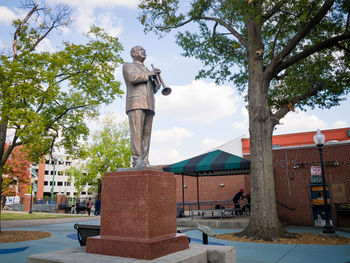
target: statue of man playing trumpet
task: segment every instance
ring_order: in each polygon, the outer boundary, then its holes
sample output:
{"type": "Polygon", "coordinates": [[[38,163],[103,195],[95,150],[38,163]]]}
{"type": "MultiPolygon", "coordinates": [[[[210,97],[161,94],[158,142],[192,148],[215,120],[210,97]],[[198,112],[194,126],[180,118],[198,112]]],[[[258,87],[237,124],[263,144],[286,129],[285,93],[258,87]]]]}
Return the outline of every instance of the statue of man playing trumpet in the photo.
{"type": "Polygon", "coordinates": [[[160,75],[161,71],[158,69],[148,70],[146,66],[142,63],[146,60],[146,52],[144,48],[140,46],[134,46],[130,52],[133,62],[123,64],[123,74],[125,83],[127,88],[126,101],[126,110],[129,120],[131,139],[132,162],[134,167],[141,167],[148,166],[149,162],[148,158],[150,145],[151,134],[153,118],[155,113],[155,102],[154,95],[159,89],[162,84],[163,86],[163,95],[169,95],[172,89],[166,87],[160,75]]]}

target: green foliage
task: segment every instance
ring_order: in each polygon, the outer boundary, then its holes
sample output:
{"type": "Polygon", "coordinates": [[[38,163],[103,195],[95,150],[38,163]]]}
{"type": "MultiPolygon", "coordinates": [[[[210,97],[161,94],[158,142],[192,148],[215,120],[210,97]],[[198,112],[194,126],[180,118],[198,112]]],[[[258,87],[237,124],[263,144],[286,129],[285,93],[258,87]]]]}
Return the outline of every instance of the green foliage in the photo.
{"type": "Polygon", "coordinates": [[[117,168],[130,167],[131,154],[130,143],[130,137],[128,124],[125,122],[115,125],[111,120],[107,120],[102,129],[95,132],[92,136],[91,142],[81,148],[83,148],[81,157],[82,163],[80,167],[72,167],[67,171],[69,174],[69,180],[73,181],[78,193],[82,191],[87,184],[91,185],[90,192],[97,192],[98,178],[99,177],[103,178],[105,172],[116,171],[117,168]]]}
{"type": "Polygon", "coordinates": [[[145,27],[145,32],[153,31],[160,35],[176,28],[182,28],[186,31],[177,33],[177,42],[184,50],[183,56],[194,57],[202,61],[204,66],[196,78],[212,78],[218,83],[227,82],[234,82],[241,92],[245,92],[248,86],[249,72],[249,57],[253,57],[255,52],[261,50],[263,65],[269,84],[268,99],[271,109],[277,110],[287,105],[292,105],[304,110],[306,106],[326,108],[336,105],[342,100],[341,96],[346,94],[350,91],[349,37],[349,1],[330,1],[312,0],[288,1],[284,0],[274,1],[267,1],[248,0],[244,1],[220,0],[207,1],[203,0],[194,0],[189,5],[187,1],[158,1],[142,0],[140,6],[140,21],[145,27]],[[261,37],[261,45],[248,37],[248,24],[256,24],[255,36],[261,37]],[[342,40],[332,41],[335,36],[339,36],[342,40]],[[305,34],[301,38],[297,39],[300,34],[305,34]]]}
{"type": "Polygon", "coordinates": [[[5,163],[7,158],[3,143],[7,127],[16,131],[12,146],[23,145],[28,153],[31,160],[37,162],[41,156],[49,151],[54,144],[65,148],[69,154],[78,154],[78,141],[87,138],[89,132],[84,119],[93,117],[97,115],[99,105],[113,102],[115,98],[123,93],[120,88],[121,83],[114,78],[114,70],[123,62],[120,54],[122,47],[118,39],[105,33],[103,29],[93,26],[86,36],[87,40],[86,44],[76,44],[65,42],[62,50],[51,52],[42,52],[36,51],[37,44],[53,30],[61,26],[68,26],[70,21],[69,11],[61,7],[55,14],[53,9],[41,9],[33,5],[34,14],[42,15],[45,19],[49,17],[53,20],[49,22],[40,19],[18,20],[14,21],[14,48],[11,56],[0,55],[0,113],[1,135],[0,142],[1,164],[5,163]]]}

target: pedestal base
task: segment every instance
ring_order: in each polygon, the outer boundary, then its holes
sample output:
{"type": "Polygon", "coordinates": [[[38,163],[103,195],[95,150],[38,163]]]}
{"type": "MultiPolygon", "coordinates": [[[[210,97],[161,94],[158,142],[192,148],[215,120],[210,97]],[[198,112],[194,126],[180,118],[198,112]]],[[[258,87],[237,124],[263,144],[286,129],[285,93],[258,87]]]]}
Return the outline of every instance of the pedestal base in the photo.
{"type": "Polygon", "coordinates": [[[100,236],[89,238],[89,245],[86,249],[87,253],[101,254],[115,256],[134,258],[150,260],[183,250],[189,248],[188,240],[186,235],[182,234],[178,234],[174,235],[168,235],[168,236],[142,240],[140,239],[131,239],[121,238],[110,236],[100,236]]]}
{"type": "Polygon", "coordinates": [[[91,253],[142,259],[152,259],[189,248],[188,240],[186,235],[176,233],[176,182],[175,177],[172,173],[168,173],[157,170],[147,169],[143,170],[131,170],[119,172],[107,173],[103,179],[102,188],[101,213],[101,223],[100,236],[87,239],[87,243],[86,252],[91,253]]]}

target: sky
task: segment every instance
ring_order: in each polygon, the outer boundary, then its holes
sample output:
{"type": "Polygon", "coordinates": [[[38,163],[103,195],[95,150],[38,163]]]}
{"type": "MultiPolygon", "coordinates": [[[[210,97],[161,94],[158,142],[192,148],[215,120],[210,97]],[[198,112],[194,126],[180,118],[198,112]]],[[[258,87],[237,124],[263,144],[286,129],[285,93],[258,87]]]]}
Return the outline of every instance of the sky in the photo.
{"type": "MultiPolygon", "coordinates": [[[[167,85],[172,88],[172,93],[168,96],[162,96],[159,91],[156,95],[156,114],[154,119],[149,160],[153,165],[174,163],[203,153],[238,137],[249,137],[248,126],[248,114],[244,100],[233,83],[218,86],[211,79],[195,80],[195,76],[203,66],[202,62],[193,58],[186,58],[182,56],[183,50],[176,43],[175,38],[176,32],[172,32],[162,38],[152,33],[145,34],[142,26],[137,18],[139,11],[137,7],[139,0],[48,0],[50,4],[68,4],[72,11],[73,22],[70,27],[62,29],[59,33],[55,33],[40,44],[39,49],[47,51],[59,50],[61,41],[76,43],[84,41],[82,35],[87,32],[92,24],[102,27],[111,35],[118,37],[125,50],[121,54],[125,62],[131,62],[130,50],[133,46],[140,45],[146,49],[147,55],[145,64],[150,70],[151,64],[162,70],[161,76],[167,85]]],[[[303,111],[290,112],[276,128],[274,135],[292,133],[349,127],[350,94],[340,105],[331,109],[319,109],[303,111]]],[[[10,22],[15,18],[24,18],[25,13],[19,8],[21,1],[13,0],[0,0],[0,50],[9,47],[13,30],[10,22]]],[[[101,115],[98,120],[88,121],[89,128],[93,131],[99,128],[104,117],[111,117],[118,122],[128,119],[125,113],[125,96],[116,99],[112,104],[101,106],[101,115]]],[[[116,79],[121,81],[124,92],[126,90],[120,67],[115,70],[116,79]]]]}

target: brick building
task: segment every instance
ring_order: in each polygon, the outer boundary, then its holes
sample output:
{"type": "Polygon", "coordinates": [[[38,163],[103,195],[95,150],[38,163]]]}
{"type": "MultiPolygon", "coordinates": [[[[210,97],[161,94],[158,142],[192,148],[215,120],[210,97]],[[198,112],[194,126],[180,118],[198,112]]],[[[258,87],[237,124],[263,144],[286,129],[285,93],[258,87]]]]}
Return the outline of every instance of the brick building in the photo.
{"type": "MultiPolygon", "coordinates": [[[[319,151],[312,141],[316,131],[299,133],[279,135],[273,136],[273,156],[277,206],[279,216],[281,221],[297,225],[316,225],[321,223],[324,218],[322,207],[323,201],[319,196],[322,191],[321,185],[317,180],[318,177],[311,174],[314,169],[318,170],[320,163],[319,151]]],[[[322,132],[326,137],[326,143],[323,149],[325,168],[326,182],[329,187],[330,200],[331,206],[331,217],[335,224],[339,221],[338,223],[343,226],[350,226],[350,219],[337,218],[334,203],[350,203],[350,128],[323,130],[322,132]]],[[[233,175],[229,176],[199,177],[200,201],[223,200],[230,200],[241,188],[245,189],[245,193],[250,192],[250,179],[249,175],[233,175]]],[[[186,186],[184,190],[185,202],[195,202],[197,199],[196,177],[184,176],[184,183],[186,186]]],[[[249,159],[249,138],[241,138],[241,144],[243,157],[249,159]]],[[[176,175],[177,181],[177,201],[182,203],[182,179],[181,175],[176,175]]]]}
{"type": "MultiPolygon", "coordinates": [[[[321,184],[315,175],[312,175],[314,169],[319,168],[320,160],[318,149],[314,146],[301,146],[299,147],[288,147],[273,150],[274,160],[274,170],[276,194],[278,213],[280,220],[290,224],[303,225],[317,225],[319,220],[323,220],[324,216],[322,208],[323,200],[320,195],[322,191],[321,184]]],[[[325,173],[326,183],[329,187],[331,215],[335,225],[338,220],[340,224],[350,226],[350,222],[343,222],[341,218],[337,219],[334,203],[350,203],[350,142],[337,142],[339,143],[326,144],[323,149],[323,153],[325,166],[325,173]]]]}

